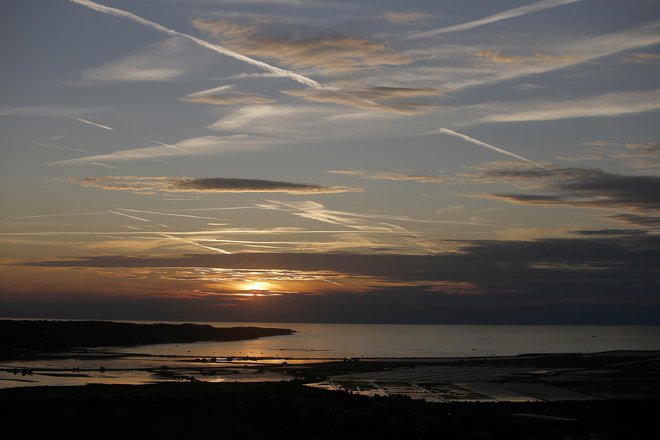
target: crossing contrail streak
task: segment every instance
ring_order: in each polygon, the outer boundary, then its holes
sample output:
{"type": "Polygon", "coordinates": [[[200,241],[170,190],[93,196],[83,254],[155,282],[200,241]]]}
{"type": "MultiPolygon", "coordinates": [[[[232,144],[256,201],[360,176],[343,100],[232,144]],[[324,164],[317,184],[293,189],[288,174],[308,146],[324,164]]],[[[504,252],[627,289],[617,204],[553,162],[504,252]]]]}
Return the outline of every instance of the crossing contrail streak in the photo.
{"type": "Polygon", "coordinates": [[[113,214],[115,214],[121,216],[127,217],[132,219],[141,221],[146,222],[151,222],[151,220],[146,219],[139,217],[130,215],[125,213],[119,212],[112,210],[108,209],[107,211],[113,214]]]}
{"type": "Polygon", "coordinates": [[[175,240],[181,241],[189,244],[195,246],[223,254],[232,254],[224,249],[208,246],[202,245],[194,241],[185,239],[180,237],[164,233],[160,233],[159,235],[175,240]]]}
{"type": "Polygon", "coordinates": [[[423,38],[441,34],[466,30],[478,27],[492,23],[533,13],[581,1],[582,0],[542,0],[540,1],[500,12],[483,18],[455,25],[424,32],[413,34],[404,39],[423,38]]]}
{"type": "Polygon", "coordinates": [[[224,86],[220,86],[196,92],[191,93],[183,97],[182,99],[202,97],[211,94],[222,91],[228,90],[233,88],[233,86],[231,85],[222,85],[224,86]]]}
{"type": "Polygon", "coordinates": [[[323,88],[319,83],[309,78],[294,72],[276,67],[217,45],[190,35],[171,29],[154,22],[145,19],[127,11],[102,5],[88,0],[68,0],[70,1],[103,13],[119,17],[124,17],[161,32],[173,36],[185,38],[200,46],[235,59],[239,60],[276,74],[287,77],[308,87],[315,88],[323,88]]]}
{"type": "Polygon", "coordinates": [[[114,131],[114,128],[109,127],[95,122],[84,119],[78,117],[72,116],[67,116],[69,117],[82,123],[83,123],[101,128],[112,131],[114,131]]]}
{"type": "Polygon", "coordinates": [[[155,211],[138,210],[132,209],[121,208],[117,208],[118,210],[137,213],[153,214],[156,215],[169,216],[189,218],[209,220],[217,220],[217,218],[211,217],[200,216],[181,214],[167,213],[155,211]]]}
{"type": "Polygon", "coordinates": [[[514,153],[481,141],[464,134],[451,130],[445,128],[441,128],[436,132],[442,133],[459,138],[467,142],[487,148],[502,154],[510,156],[529,163],[541,168],[546,169],[544,166],[514,153]]]}
{"type": "Polygon", "coordinates": [[[13,218],[17,219],[34,219],[39,218],[62,217],[70,216],[91,215],[97,215],[106,214],[106,212],[85,212],[81,213],[77,213],[55,214],[51,214],[35,215],[16,217],[13,218]]]}
{"type": "Polygon", "coordinates": [[[185,150],[169,144],[164,143],[159,141],[153,140],[150,141],[153,142],[162,146],[163,146],[179,151],[186,153],[188,153],[189,152],[185,150]]]}

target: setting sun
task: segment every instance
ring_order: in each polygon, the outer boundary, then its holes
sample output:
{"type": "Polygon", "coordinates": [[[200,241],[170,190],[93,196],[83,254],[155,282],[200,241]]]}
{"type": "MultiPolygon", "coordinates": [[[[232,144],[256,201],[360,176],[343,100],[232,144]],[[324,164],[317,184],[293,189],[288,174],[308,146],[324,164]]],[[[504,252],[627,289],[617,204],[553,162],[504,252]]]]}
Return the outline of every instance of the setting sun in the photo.
{"type": "Polygon", "coordinates": [[[249,282],[243,285],[243,289],[241,290],[256,291],[266,291],[271,289],[272,285],[267,282],[258,281],[254,282],[249,282]]]}

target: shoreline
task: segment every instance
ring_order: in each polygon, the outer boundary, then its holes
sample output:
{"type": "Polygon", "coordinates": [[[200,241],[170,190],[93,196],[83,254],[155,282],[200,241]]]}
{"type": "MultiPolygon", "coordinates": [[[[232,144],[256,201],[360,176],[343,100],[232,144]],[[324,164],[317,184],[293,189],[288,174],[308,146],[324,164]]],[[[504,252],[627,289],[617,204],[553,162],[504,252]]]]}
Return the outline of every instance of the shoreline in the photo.
{"type": "Polygon", "coordinates": [[[204,342],[223,342],[256,339],[261,337],[290,335],[295,333],[293,329],[252,327],[247,326],[223,327],[187,323],[177,324],[142,324],[108,321],[21,320],[0,320],[0,359],[7,359],[13,356],[32,353],[61,352],[70,349],[88,349],[100,347],[131,347],[145,345],[204,342]]]}

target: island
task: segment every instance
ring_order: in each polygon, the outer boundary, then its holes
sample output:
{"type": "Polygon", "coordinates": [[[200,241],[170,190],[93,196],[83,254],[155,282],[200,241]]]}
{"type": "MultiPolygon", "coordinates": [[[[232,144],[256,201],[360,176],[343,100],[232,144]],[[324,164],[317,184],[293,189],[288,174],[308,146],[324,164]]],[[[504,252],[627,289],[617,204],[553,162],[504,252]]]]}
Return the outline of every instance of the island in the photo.
{"type": "Polygon", "coordinates": [[[143,324],[105,321],[63,321],[41,320],[0,320],[0,354],[8,354],[29,351],[53,351],[77,348],[132,346],[169,343],[218,342],[254,339],[262,337],[288,335],[295,333],[292,329],[249,327],[230,327],[222,328],[197,324],[143,324]]]}

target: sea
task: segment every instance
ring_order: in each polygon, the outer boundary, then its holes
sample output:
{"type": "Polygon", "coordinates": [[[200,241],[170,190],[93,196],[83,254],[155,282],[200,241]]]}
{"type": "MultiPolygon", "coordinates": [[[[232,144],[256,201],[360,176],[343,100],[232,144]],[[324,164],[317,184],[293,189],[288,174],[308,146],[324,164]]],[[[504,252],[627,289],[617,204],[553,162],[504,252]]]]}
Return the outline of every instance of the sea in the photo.
{"type": "Polygon", "coordinates": [[[296,330],[294,335],[269,337],[245,341],[221,342],[205,342],[189,344],[168,344],[123,348],[123,352],[204,356],[247,356],[309,358],[408,358],[431,357],[504,356],[534,353],[586,353],[619,350],[660,350],[660,326],[573,326],[501,325],[382,325],[372,324],[259,323],[203,322],[218,327],[248,326],[285,328],[296,330]]]}
{"type": "MultiPolygon", "coordinates": [[[[290,380],[295,376],[264,372],[262,365],[286,363],[290,365],[336,359],[420,359],[429,358],[511,356],[535,353],[592,353],[622,350],[660,350],[660,326],[570,326],[498,325],[393,325],[233,322],[202,322],[218,327],[236,327],[247,326],[285,328],[294,330],[295,334],[240,341],[166,344],[125,347],[104,347],[60,353],[53,357],[38,359],[0,361],[0,388],[53,385],[81,385],[93,383],[118,384],[142,384],[174,380],[158,373],[165,367],[171,372],[176,371],[180,376],[213,382],[238,382],[290,380]],[[210,377],[201,375],[201,371],[209,366],[222,370],[222,374],[210,377]]],[[[122,321],[121,322],[153,323],[156,321],[122,321]]]]}

